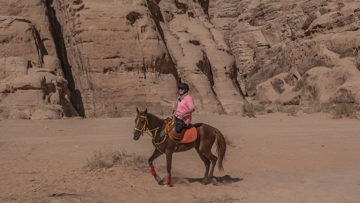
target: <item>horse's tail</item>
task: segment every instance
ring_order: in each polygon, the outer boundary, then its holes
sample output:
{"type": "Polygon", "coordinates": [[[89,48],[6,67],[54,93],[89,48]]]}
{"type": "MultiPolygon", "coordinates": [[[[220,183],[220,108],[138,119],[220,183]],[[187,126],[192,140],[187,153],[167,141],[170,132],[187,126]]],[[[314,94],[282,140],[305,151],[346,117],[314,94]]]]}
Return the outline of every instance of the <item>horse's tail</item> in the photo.
{"type": "Polygon", "coordinates": [[[227,160],[225,158],[226,148],[226,141],[224,135],[216,128],[214,128],[215,134],[216,134],[217,146],[216,151],[219,158],[218,167],[219,171],[224,171],[223,162],[227,160]]]}

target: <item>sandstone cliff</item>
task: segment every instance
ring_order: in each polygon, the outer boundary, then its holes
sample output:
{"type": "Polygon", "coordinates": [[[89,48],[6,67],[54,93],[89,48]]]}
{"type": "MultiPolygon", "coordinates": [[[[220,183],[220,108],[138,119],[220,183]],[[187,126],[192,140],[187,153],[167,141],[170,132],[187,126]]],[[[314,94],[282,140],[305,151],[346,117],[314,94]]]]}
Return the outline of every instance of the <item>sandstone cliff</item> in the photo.
{"type": "Polygon", "coordinates": [[[287,1],[259,0],[199,0],[195,1],[183,0],[48,0],[13,1],[0,2],[0,105],[13,117],[24,114],[31,118],[51,118],[76,116],[97,117],[115,117],[135,114],[135,107],[147,108],[155,114],[168,115],[176,94],[176,85],[180,78],[189,84],[199,114],[240,114],[246,96],[256,98],[261,102],[278,102],[284,104],[304,104],[308,102],[338,102],[360,103],[360,57],[359,52],[360,0],[330,0],[326,1],[292,0],[287,1]]]}

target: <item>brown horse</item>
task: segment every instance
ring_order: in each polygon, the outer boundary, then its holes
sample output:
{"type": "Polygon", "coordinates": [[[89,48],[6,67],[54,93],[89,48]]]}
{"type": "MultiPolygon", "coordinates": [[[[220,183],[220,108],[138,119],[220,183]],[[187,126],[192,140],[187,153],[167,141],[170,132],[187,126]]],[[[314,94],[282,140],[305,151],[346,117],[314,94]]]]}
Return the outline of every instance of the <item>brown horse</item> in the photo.
{"type": "MultiPolygon", "coordinates": [[[[136,107],[137,115],[135,121],[135,127],[133,136],[134,140],[138,140],[143,133],[150,131],[152,138],[152,142],[155,148],[154,152],[148,160],[149,166],[152,174],[159,184],[161,184],[161,178],[157,175],[153,166],[153,161],[158,157],[164,153],[166,154],[167,172],[168,173],[166,185],[171,186],[171,170],[172,156],[174,152],[183,152],[195,148],[205,165],[205,172],[203,182],[205,184],[209,182],[209,177],[213,178],[213,174],[216,163],[218,159],[215,155],[212,154],[211,149],[217,139],[217,154],[219,158],[218,170],[223,171],[223,161],[225,160],[226,146],[225,138],[219,130],[209,125],[200,123],[194,124],[195,125],[198,136],[194,142],[185,144],[178,144],[174,142],[169,138],[167,130],[167,121],[147,112],[147,109],[141,113],[136,107]],[[209,167],[211,162],[211,168],[209,167]]],[[[215,182],[215,179],[212,180],[215,182]]]]}

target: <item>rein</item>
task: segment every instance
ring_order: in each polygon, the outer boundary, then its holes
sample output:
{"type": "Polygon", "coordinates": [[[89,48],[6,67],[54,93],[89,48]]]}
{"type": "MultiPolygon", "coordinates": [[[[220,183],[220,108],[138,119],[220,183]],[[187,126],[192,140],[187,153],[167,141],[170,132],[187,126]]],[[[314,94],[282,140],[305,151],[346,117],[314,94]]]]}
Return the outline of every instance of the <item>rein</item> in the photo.
{"type": "MultiPolygon", "coordinates": [[[[157,135],[157,133],[159,129],[159,127],[157,127],[153,129],[148,129],[148,121],[147,116],[140,116],[140,117],[145,119],[145,121],[146,121],[141,129],[135,127],[134,130],[138,131],[143,134],[144,132],[150,136],[154,142],[154,144],[158,151],[161,151],[159,152],[163,153],[158,147],[157,145],[163,144],[166,139],[167,135],[166,131],[166,127],[164,128],[165,134],[163,140],[157,143],[156,143],[155,139],[157,135]],[[154,135],[152,135],[151,131],[155,131],[154,135]]],[[[166,119],[164,123],[168,125],[170,122],[168,123],[166,123],[166,119]]]]}

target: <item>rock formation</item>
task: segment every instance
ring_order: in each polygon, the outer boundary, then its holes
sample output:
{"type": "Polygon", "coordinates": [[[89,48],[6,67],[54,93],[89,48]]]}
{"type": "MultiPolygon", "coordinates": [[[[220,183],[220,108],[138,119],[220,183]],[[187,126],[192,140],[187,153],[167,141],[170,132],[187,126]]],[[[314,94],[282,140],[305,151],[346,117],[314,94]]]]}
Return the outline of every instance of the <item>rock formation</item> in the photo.
{"type": "Polygon", "coordinates": [[[13,0],[0,3],[0,107],[8,108],[14,118],[17,111],[31,118],[55,118],[76,116],[93,117],[113,117],[133,115],[136,107],[149,109],[152,113],[167,116],[176,96],[176,85],[180,79],[189,84],[198,114],[241,114],[244,97],[253,97],[262,102],[298,105],[310,102],[360,103],[360,56],[359,52],[360,0],[330,0],[326,1],[294,0],[284,1],[262,0],[199,0],[195,1],[183,0],[56,0],[13,0]]]}

